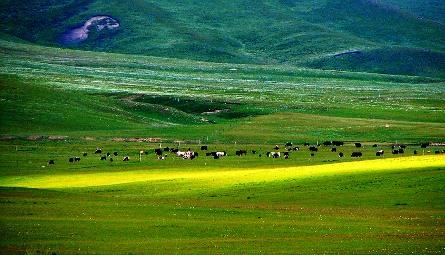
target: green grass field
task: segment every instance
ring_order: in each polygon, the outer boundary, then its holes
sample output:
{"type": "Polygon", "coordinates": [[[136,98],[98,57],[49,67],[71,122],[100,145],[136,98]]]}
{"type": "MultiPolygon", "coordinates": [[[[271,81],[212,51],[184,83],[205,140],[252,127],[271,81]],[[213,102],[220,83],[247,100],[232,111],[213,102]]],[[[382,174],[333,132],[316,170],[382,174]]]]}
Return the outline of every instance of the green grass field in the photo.
{"type": "Polygon", "coordinates": [[[96,0],[31,1],[0,2],[0,174],[0,254],[353,254],[445,254],[445,86],[443,4],[438,1],[349,1],[329,0],[307,1],[283,0],[246,1],[166,1],[134,0],[125,2],[96,0]],[[80,24],[93,15],[112,15],[122,26],[116,33],[94,35],[83,43],[63,48],[58,39],[66,30],[80,24]],[[167,151],[165,160],[159,160],[153,150],[162,147],[189,149],[200,153],[195,160],[185,160],[167,151]],[[301,149],[290,153],[289,159],[266,157],[276,144],[283,153],[286,141],[301,149]],[[346,142],[344,146],[320,146],[314,156],[303,143],[314,145],[333,140],[346,142]],[[201,145],[208,145],[208,151],[226,151],[228,156],[217,159],[206,157],[201,145]],[[393,145],[407,145],[403,154],[391,154],[393,145]],[[107,152],[118,152],[113,161],[99,159],[107,152]],[[234,152],[246,149],[247,155],[239,157],[234,152]],[[363,157],[352,158],[351,153],[363,152],[363,157]],[[69,163],[70,157],[81,157],[79,162],[69,163]],[[104,149],[101,154],[93,154],[97,147],[104,149]],[[385,150],[384,156],[376,156],[377,150],[385,150]],[[361,148],[354,147],[355,142],[363,143],[361,148]],[[430,144],[422,149],[420,143],[430,144]]]}

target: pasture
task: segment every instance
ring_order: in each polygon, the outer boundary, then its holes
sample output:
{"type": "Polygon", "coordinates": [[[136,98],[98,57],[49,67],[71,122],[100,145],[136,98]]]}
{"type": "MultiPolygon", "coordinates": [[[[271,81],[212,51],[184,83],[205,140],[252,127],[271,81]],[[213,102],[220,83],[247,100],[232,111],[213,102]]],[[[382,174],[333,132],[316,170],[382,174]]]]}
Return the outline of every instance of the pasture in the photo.
{"type": "Polygon", "coordinates": [[[445,139],[445,97],[444,80],[440,78],[315,70],[281,65],[223,64],[174,59],[59,49],[0,40],[0,227],[0,250],[2,254],[261,254],[355,254],[439,254],[445,252],[444,197],[445,160],[441,144],[445,139]],[[164,160],[159,160],[153,150],[160,147],[190,149],[200,154],[194,160],[185,160],[169,152],[164,160]],[[277,144],[281,153],[289,140],[301,149],[290,153],[289,159],[267,157],[277,144]],[[311,146],[331,140],[345,141],[332,152],[332,146],[320,146],[313,156],[303,143],[308,142],[311,146]],[[218,159],[206,156],[201,145],[208,145],[208,151],[226,151],[229,155],[218,159]],[[393,144],[408,145],[403,154],[392,155],[393,144]],[[118,152],[118,156],[99,158],[108,152],[118,152]],[[362,152],[362,158],[351,158],[352,152],[362,152]],[[421,149],[420,143],[440,143],[421,149]],[[247,155],[235,156],[237,150],[247,150],[247,155]],[[384,156],[376,156],[377,150],[385,150],[384,156]],[[80,161],[71,163],[68,159],[78,157],[80,161]],[[361,142],[363,146],[356,149],[354,142],[361,142]],[[96,148],[102,148],[102,153],[94,154],[96,148]]]}
{"type": "Polygon", "coordinates": [[[2,214],[0,218],[3,239],[0,243],[3,254],[130,254],[147,253],[151,254],[180,253],[215,253],[226,254],[237,253],[251,254],[265,253],[318,254],[329,253],[334,254],[353,253],[368,254],[443,253],[445,242],[443,187],[445,163],[443,154],[428,156],[406,157],[295,167],[283,166],[275,168],[225,168],[212,166],[205,168],[123,170],[107,172],[93,170],[78,173],[74,168],[68,173],[37,173],[27,176],[7,176],[0,179],[1,191],[2,214]]]}

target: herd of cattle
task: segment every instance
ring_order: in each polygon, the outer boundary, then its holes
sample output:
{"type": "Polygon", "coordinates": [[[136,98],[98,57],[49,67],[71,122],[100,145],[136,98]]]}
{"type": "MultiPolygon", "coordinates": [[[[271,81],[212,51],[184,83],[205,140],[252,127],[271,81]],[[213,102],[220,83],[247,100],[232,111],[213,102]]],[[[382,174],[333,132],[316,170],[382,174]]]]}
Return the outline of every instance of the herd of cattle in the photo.
{"type": "MultiPolygon", "coordinates": [[[[165,160],[170,155],[186,159],[192,160],[199,156],[199,153],[189,149],[182,151],[177,148],[172,148],[166,147],[164,148],[157,148],[153,150],[143,151],[139,151],[139,160],[141,160],[142,155],[149,155],[152,151],[158,160],[165,160]]],[[[280,149],[280,145],[275,145],[271,151],[265,152],[265,157],[272,158],[280,158],[289,159],[291,152],[300,151],[300,147],[294,146],[292,142],[288,142],[280,149]]],[[[344,142],[338,141],[327,141],[321,144],[313,145],[306,143],[302,144],[308,148],[311,157],[314,157],[319,150],[319,146],[329,147],[331,152],[337,153],[337,156],[341,158],[345,156],[344,152],[341,152],[338,147],[344,146],[344,142]]],[[[206,157],[211,157],[214,159],[218,159],[229,155],[226,151],[208,151],[208,146],[204,145],[200,147],[200,149],[206,157]]],[[[111,152],[103,153],[102,148],[96,148],[93,154],[100,155],[100,160],[113,162],[115,158],[119,156],[118,152],[109,153],[111,152]]],[[[400,154],[404,154],[407,147],[407,145],[401,144],[391,145],[391,153],[395,155],[400,154]]],[[[235,151],[235,156],[244,156],[250,153],[258,155],[258,157],[262,157],[264,155],[254,150],[249,150],[242,149],[235,151]]],[[[363,153],[359,150],[364,147],[361,143],[354,143],[354,148],[357,150],[352,152],[350,156],[354,158],[359,158],[363,156],[363,153]]],[[[76,156],[74,157],[69,157],[68,162],[71,163],[75,163],[80,161],[81,157],[76,156]]],[[[384,155],[385,151],[381,149],[376,149],[375,156],[379,157],[384,155]]],[[[423,143],[419,145],[423,149],[429,148],[429,143],[423,143]]],[[[122,162],[130,161],[130,156],[122,156],[122,162]]],[[[438,154],[445,153],[445,150],[437,150],[433,153],[438,154]]],[[[48,161],[48,165],[54,165],[56,161],[52,159],[48,161]]],[[[88,152],[83,152],[82,154],[83,158],[88,156],[88,152]]],[[[373,143],[372,148],[376,148],[380,146],[373,143]]],[[[414,150],[413,153],[418,154],[418,150],[414,150]]],[[[432,153],[428,149],[427,153],[432,153]]]]}

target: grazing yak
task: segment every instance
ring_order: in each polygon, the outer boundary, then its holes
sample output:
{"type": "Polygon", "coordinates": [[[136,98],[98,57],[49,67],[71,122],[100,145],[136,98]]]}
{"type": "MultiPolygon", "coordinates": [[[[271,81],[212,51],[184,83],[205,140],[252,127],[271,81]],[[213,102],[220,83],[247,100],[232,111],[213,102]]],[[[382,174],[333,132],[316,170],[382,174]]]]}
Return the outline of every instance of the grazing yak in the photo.
{"type": "Polygon", "coordinates": [[[342,152],[341,152],[337,155],[341,158],[342,157],[344,157],[344,153],[342,152]]]}
{"type": "Polygon", "coordinates": [[[360,143],[355,143],[355,147],[357,148],[361,148],[362,146],[362,144],[360,143]]]}
{"type": "Polygon", "coordinates": [[[238,156],[247,155],[247,151],[245,150],[239,150],[234,153],[238,156]]]}
{"type": "Polygon", "coordinates": [[[125,162],[130,160],[129,156],[125,156],[123,159],[124,163],[125,162]]]}
{"type": "Polygon", "coordinates": [[[383,156],[384,155],[384,151],[382,150],[380,150],[376,152],[376,156],[383,156]]]}
{"type": "Polygon", "coordinates": [[[309,147],[309,150],[313,152],[318,152],[318,148],[314,146],[310,146],[312,147],[309,147]]]}
{"type": "Polygon", "coordinates": [[[362,152],[352,152],[351,157],[362,157],[363,153],[362,155],[362,152]]]}
{"type": "Polygon", "coordinates": [[[332,145],[337,146],[343,146],[344,144],[344,142],[338,141],[332,141],[332,145]]]}
{"type": "Polygon", "coordinates": [[[266,153],[267,157],[277,158],[281,157],[281,153],[279,152],[268,152],[266,153]]]}
{"type": "Polygon", "coordinates": [[[208,150],[208,146],[201,146],[201,150],[203,151],[204,150],[208,150]]]}
{"type": "Polygon", "coordinates": [[[159,156],[162,156],[163,153],[161,149],[157,148],[158,149],[154,149],[155,154],[159,156]]]}

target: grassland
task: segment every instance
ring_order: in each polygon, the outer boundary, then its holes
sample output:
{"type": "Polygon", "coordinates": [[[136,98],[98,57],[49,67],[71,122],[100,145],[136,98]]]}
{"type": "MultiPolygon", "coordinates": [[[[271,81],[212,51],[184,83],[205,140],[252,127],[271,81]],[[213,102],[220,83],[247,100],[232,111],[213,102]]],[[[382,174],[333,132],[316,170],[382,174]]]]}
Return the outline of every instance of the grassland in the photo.
{"type": "Polygon", "coordinates": [[[354,162],[312,167],[280,168],[271,170],[251,169],[224,171],[213,169],[177,172],[149,170],[118,173],[94,173],[96,178],[71,173],[72,179],[65,175],[47,175],[20,179],[1,179],[1,185],[36,187],[41,189],[17,188],[2,188],[0,200],[2,204],[1,227],[2,235],[8,237],[0,242],[4,254],[24,253],[33,254],[85,254],[172,253],[247,253],[277,253],[284,254],[331,253],[389,254],[394,253],[442,253],[444,248],[443,201],[443,172],[445,165],[443,155],[354,162]]]}
{"type": "Polygon", "coordinates": [[[191,60],[81,51],[39,46],[2,35],[0,42],[0,237],[0,254],[234,254],[286,254],[439,254],[444,252],[444,178],[445,160],[443,155],[431,155],[444,150],[443,145],[420,149],[419,142],[443,142],[445,138],[445,81],[438,74],[431,77],[320,70],[284,65],[263,65],[203,62],[191,60]],[[196,160],[185,160],[169,155],[165,161],[158,160],[152,151],[161,147],[191,148],[201,154],[196,160]],[[292,153],[288,160],[267,158],[264,153],[290,140],[302,150],[292,153]],[[346,146],[336,148],[347,156],[342,158],[323,145],[313,158],[303,142],[315,144],[327,140],[345,140],[346,146]],[[204,156],[199,148],[204,143],[211,150],[226,150],[230,156],[216,160],[204,156]],[[93,153],[97,146],[108,152],[119,152],[114,162],[102,161],[93,153]],[[125,138],[161,138],[160,143],[124,142],[125,138]],[[391,144],[408,145],[403,155],[390,155],[391,144]],[[349,154],[358,150],[363,152],[363,159],[352,159],[349,154]],[[81,155],[88,152],[78,163],[69,163],[68,158],[81,155]],[[248,149],[248,156],[233,156],[237,149],[248,149]],[[375,150],[385,149],[385,157],[375,157],[375,150]],[[352,142],[363,142],[364,148],[356,149],[352,142]],[[148,151],[139,163],[139,150],[148,151]],[[131,156],[129,162],[122,162],[123,155],[131,156]],[[50,159],[55,160],[55,165],[47,166],[50,159]]]}

